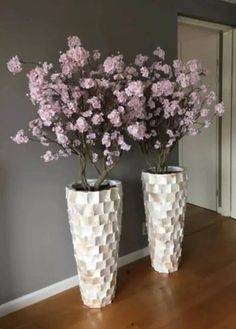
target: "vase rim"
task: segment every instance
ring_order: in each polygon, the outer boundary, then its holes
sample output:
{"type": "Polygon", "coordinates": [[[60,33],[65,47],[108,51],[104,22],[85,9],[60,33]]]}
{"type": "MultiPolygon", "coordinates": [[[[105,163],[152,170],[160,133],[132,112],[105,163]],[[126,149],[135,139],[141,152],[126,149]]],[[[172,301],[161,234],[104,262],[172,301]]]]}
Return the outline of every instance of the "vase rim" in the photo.
{"type": "MultiPolygon", "coordinates": [[[[103,186],[109,183],[109,186],[106,188],[99,190],[90,190],[92,191],[86,190],[76,190],[73,186],[76,184],[80,184],[81,182],[80,180],[76,182],[71,183],[66,186],[66,190],[70,190],[75,192],[84,193],[96,193],[109,190],[113,188],[118,188],[122,186],[122,182],[118,180],[112,179],[107,179],[100,185],[103,186]]],[[[87,179],[87,182],[92,186],[95,184],[96,180],[97,179],[87,179]]]]}
{"type": "Polygon", "coordinates": [[[155,167],[151,167],[145,170],[142,170],[142,174],[156,175],[161,176],[166,176],[175,175],[179,173],[185,173],[186,171],[185,167],[179,166],[168,166],[168,169],[172,172],[166,173],[157,173],[151,172],[149,171],[155,167]]]}

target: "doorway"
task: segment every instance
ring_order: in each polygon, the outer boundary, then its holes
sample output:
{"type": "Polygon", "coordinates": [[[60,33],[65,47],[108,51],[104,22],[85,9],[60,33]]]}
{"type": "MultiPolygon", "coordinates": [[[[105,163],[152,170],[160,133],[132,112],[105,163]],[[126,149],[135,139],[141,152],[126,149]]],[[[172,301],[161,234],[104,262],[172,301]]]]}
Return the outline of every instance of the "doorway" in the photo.
{"type": "Polygon", "coordinates": [[[226,216],[230,216],[230,187],[231,183],[230,170],[230,157],[231,137],[229,132],[231,125],[231,109],[232,57],[232,39],[232,28],[215,24],[203,22],[196,20],[180,17],[178,20],[178,57],[184,61],[195,58],[199,59],[203,66],[208,69],[209,75],[204,79],[204,83],[212,90],[216,93],[219,101],[224,101],[227,112],[226,116],[222,119],[215,120],[211,127],[203,131],[200,135],[193,137],[187,136],[182,139],[179,144],[179,164],[186,168],[189,176],[188,191],[188,203],[218,212],[226,216]]]}

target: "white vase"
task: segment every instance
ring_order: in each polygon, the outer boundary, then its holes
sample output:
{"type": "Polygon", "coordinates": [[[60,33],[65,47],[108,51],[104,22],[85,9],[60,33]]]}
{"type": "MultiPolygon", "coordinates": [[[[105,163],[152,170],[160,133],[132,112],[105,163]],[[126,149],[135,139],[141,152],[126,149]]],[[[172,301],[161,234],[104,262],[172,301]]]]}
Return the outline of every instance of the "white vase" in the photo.
{"type": "MultiPolygon", "coordinates": [[[[66,188],[66,193],[69,221],[78,273],[79,279],[79,285],[83,302],[87,306],[91,308],[101,308],[111,303],[115,294],[120,235],[121,231],[122,201],[122,182],[109,180],[110,187],[99,191],[76,191],[72,184],[66,188]]],[[[89,180],[90,185],[94,183],[94,180],[89,180]]]]}
{"type": "Polygon", "coordinates": [[[177,167],[168,167],[169,174],[154,174],[147,171],[142,172],[142,180],[146,218],[149,247],[152,266],[154,270],[163,273],[170,273],[178,270],[182,249],[182,243],[184,232],[184,226],[186,205],[187,185],[187,176],[183,168],[177,167]]]}

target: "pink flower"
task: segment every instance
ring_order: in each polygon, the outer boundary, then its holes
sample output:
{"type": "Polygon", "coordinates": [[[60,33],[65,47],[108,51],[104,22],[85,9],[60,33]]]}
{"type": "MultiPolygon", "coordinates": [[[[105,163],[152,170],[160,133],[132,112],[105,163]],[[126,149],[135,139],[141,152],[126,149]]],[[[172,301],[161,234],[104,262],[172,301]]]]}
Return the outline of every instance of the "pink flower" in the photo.
{"type": "Polygon", "coordinates": [[[154,145],[155,150],[156,149],[158,149],[162,146],[161,145],[160,141],[157,140],[154,145]]]}
{"type": "Polygon", "coordinates": [[[177,113],[178,113],[179,108],[179,104],[178,101],[174,100],[170,102],[168,99],[164,99],[163,104],[164,114],[164,118],[168,119],[171,115],[173,117],[177,113]]]}
{"type": "Polygon", "coordinates": [[[106,165],[108,166],[112,166],[114,162],[113,159],[113,158],[111,153],[109,153],[108,155],[107,153],[106,160],[106,165]]]}
{"type": "Polygon", "coordinates": [[[201,117],[207,117],[209,113],[209,109],[208,109],[202,108],[204,109],[201,109],[200,113],[201,117]]]}
{"type": "Polygon", "coordinates": [[[48,150],[42,157],[45,162],[49,162],[51,161],[58,160],[58,156],[53,154],[52,151],[48,150]]]}
{"type": "Polygon", "coordinates": [[[66,52],[61,54],[59,59],[60,65],[61,63],[62,72],[64,75],[68,75],[70,77],[72,74],[77,72],[86,65],[89,57],[89,52],[84,49],[85,48],[78,46],[76,46],[68,49],[66,52]]]}
{"type": "Polygon", "coordinates": [[[144,104],[144,99],[140,97],[134,96],[132,97],[131,97],[127,104],[130,107],[135,109],[136,108],[143,108],[144,104]]]}
{"type": "Polygon", "coordinates": [[[156,107],[155,103],[152,98],[149,98],[148,103],[148,105],[150,109],[154,109],[156,107]]]}
{"type": "Polygon", "coordinates": [[[120,132],[116,130],[115,130],[111,133],[110,138],[112,140],[117,140],[120,135],[120,132]]]}
{"type": "Polygon", "coordinates": [[[208,120],[207,119],[204,123],[204,128],[209,128],[211,126],[211,122],[208,120]]]}
{"type": "Polygon", "coordinates": [[[192,127],[188,128],[188,135],[192,136],[196,136],[198,134],[198,130],[192,127]]]}
{"type": "Polygon", "coordinates": [[[212,103],[216,101],[217,98],[215,93],[216,92],[212,91],[207,95],[207,105],[211,105],[212,103]]]}
{"type": "Polygon", "coordinates": [[[72,92],[72,96],[76,101],[80,99],[82,95],[80,88],[78,86],[74,86],[76,87],[73,87],[72,92]]]}
{"type": "Polygon", "coordinates": [[[68,101],[70,102],[66,102],[69,110],[71,113],[72,114],[77,112],[77,102],[76,102],[68,101]]]}
{"type": "Polygon", "coordinates": [[[101,102],[98,97],[94,96],[93,97],[88,99],[87,102],[89,104],[91,104],[94,109],[100,109],[101,107],[101,102]]]}
{"type": "Polygon", "coordinates": [[[92,153],[92,162],[95,163],[98,161],[98,154],[96,153],[92,153]]]}
{"type": "Polygon", "coordinates": [[[86,118],[89,117],[91,117],[93,113],[91,110],[87,110],[87,111],[81,113],[82,116],[86,118]]]}
{"type": "Polygon", "coordinates": [[[186,65],[190,72],[195,73],[201,72],[202,71],[202,67],[198,60],[194,59],[190,60],[186,63],[186,65]]]}
{"type": "Polygon", "coordinates": [[[140,71],[143,77],[147,78],[149,75],[149,71],[147,67],[142,67],[141,66],[140,71]]]}
{"type": "Polygon", "coordinates": [[[128,97],[127,96],[125,92],[123,91],[116,90],[112,93],[117,97],[119,103],[121,103],[121,104],[126,102],[128,97]]]}
{"type": "Polygon", "coordinates": [[[94,114],[91,120],[94,126],[95,125],[99,125],[104,121],[102,115],[100,114],[94,114]]]}
{"type": "Polygon", "coordinates": [[[158,83],[153,83],[152,88],[151,87],[153,94],[154,97],[158,97],[163,95],[164,96],[168,96],[174,93],[174,87],[170,80],[163,80],[161,81],[156,82],[158,83]]]}
{"type": "Polygon", "coordinates": [[[138,54],[135,59],[135,63],[136,65],[141,67],[141,66],[145,65],[144,64],[148,59],[148,57],[146,56],[141,55],[143,54],[138,54]]]}
{"type": "Polygon", "coordinates": [[[120,73],[123,69],[124,66],[123,57],[122,55],[117,55],[112,57],[110,56],[106,58],[103,64],[103,66],[105,73],[110,74],[114,74],[116,72],[120,73]]]}
{"type": "Polygon", "coordinates": [[[45,75],[47,75],[53,67],[53,64],[45,62],[42,64],[42,69],[45,75]]]}
{"type": "Polygon", "coordinates": [[[45,72],[41,67],[37,66],[35,68],[30,71],[27,75],[27,76],[29,80],[29,86],[30,96],[33,103],[40,103],[44,102],[45,99],[48,86],[48,84],[45,79],[45,72]]]}
{"type": "Polygon", "coordinates": [[[173,66],[172,64],[174,71],[174,73],[176,78],[182,73],[186,73],[187,69],[186,70],[186,66],[181,60],[177,59],[179,60],[174,60],[173,62],[173,66]]]}
{"type": "Polygon", "coordinates": [[[11,137],[11,138],[15,143],[19,144],[23,144],[28,143],[29,139],[28,136],[26,136],[23,129],[22,129],[18,131],[15,137],[11,137]]]}
{"type": "Polygon", "coordinates": [[[145,117],[145,111],[144,100],[143,98],[135,97],[131,97],[127,105],[133,109],[133,112],[130,111],[129,113],[130,117],[143,118],[145,117]]]}
{"type": "Polygon", "coordinates": [[[161,71],[162,71],[166,74],[170,74],[171,70],[170,66],[166,64],[165,64],[161,66],[161,71]]]}
{"type": "Polygon", "coordinates": [[[68,44],[69,48],[72,48],[81,46],[81,42],[78,36],[70,36],[66,39],[68,40],[68,44]]]}
{"type": "Polygon", "coordinates": [[[80,84],[82,85],[80,86],[86,89],[89,89],[94,87],[95,85],[95,84],[94,80],[90,78],[85,78],[87,79],[83,79],[80,84]]]}
{"type": "Polygon", "coordinates": [[[38,113],[42,121],[45,126],[49,126],[51,125],[54,118],[56,114],[56,113],[60,111],[60,108],[58,104],[54,104],[50,105],[51,104],[46,104],[44,105],[43,105],[39,108],[38,113]]]}
{"type": "Polygon", "coordinates": [[[33,136],[38,137],[40,137],[42,133],[42,130],[38,127],[33,127],[31,131],[33,136]]]}
{"type": "Polygon", "coordinates": [[[131,146],[132,145],[128,145],[124,140],[124,136],[120,135],[118,138],[118,145],[120,146],[121,150],[128,151],[130,150],[131,146]]]}
{"type": "Polygon", "coordinates": [[[77,130],[81,133],[82,133],[86,132],[89,128],[89,126],[86,120],[84,119],[86,118],[80,117],[79,120],[78,118],[74,127],[77,130]]]}
{"type": "Polygon", "coordinates": [[[54,130],[55,130],[55,132],[58,143],[65,147],[69,144],[69,140],[67,136],[66,137],[65,132],[63,128],[59,125],[57,126],[56,126],[54,130]]]}
{"type": "Polygon", "coordinates": [[[180,73],[182,74],[179,74],[176,80],[179,85],[183,88],[185,88],[189,87],[190,83],[190,76],[184,73],[180,73]]]}
{"type": "Polygon", "coordinates": [[[166,146],[166,148],[168,148],[172,146],[176,140],[175,138],[170,138],[167,143],[166,146]]]}
{"type": "Polygon", "coordinates": [[[136,68],[132,66],[127,66],[125,69],[126,77],[129,81],[130,80],[134,77],[138,76],[138,72],[136,68]]]}
{"type": "Polygon", "coordinates": [[[224,104],[223,103],[219,103],[215,105],[215,112],[218,116],[222,116],[224,114],[225,110],[224,104]]]}
{"type": "Polygon", "coordinates": [[[49,95],[50,89],[52,94],[53,95],[57,97],[60,96],[62,101],[65,104],[63,105],[68,105],[68,103],[73,104],[75,104],[77,99],[77,98],[73,100],[71,98],[70,100],[70,95],[69,91],[73,93],[74,89],[70,90],[69,86],[60,79],[58,79],[55,83],[51,84],[44,84],[44,88],[47,92],[46,96],[48,93],[49,95]]]}
{"type": "Polygon", "coordinates": [[[67,136],[63,134],[57,134],[57,139],[58,143],[62,145],[63,146],[65,146],[69,144],[69,140],[67,136]]]}
{"type": "Polygon", "coordinates": [[[71,150],[69,149],[65,149],[67,150],[59,150],[58,154],[57,152],[58,158],[60,157],[64,157],[64,158],[69,156],[70,154],[71,156],[71,150]]]}
{"type": "Polygon", "coordinates": [[[22,65],[18,57],[19,56],[15,56],[11,58],[7,63],[7,67],[10,72],[14,75],[22,71],[22,65]]]}
{"type": "Polygon", "coordinates": [[[190,96],[189,104],[194,104],[198,101],[199,95],[198,96],[197,91],[196,93],[195,91],[191,93],[190,96]]]}
{"type": "Polygon", "coordinates": [[[125,151],[129,151],[131,149],[131,145],[128,145],[128,144],[124,142],[120,144],[120,146],[121,150],[125,151]]]}
{"type": "Polygon", "coordinates": [[[144,86],[142,82],[143,81],[133,81],[131,82],[130,82],[128,86],[125,90],[125,91],[128,97],[129,96],[134,96],[141,97],[143,96],[144,86]]]}
{"type": "Polygon", "coordinates": [[[110,87],[110,83],[109,80],[107,80],[103,78],[104,79],[96,79],[96,81],[99,87],[107,89],[110,87]]]}
{"type": "Polygon", "coordinates": [[[96,138],[96,134],[94,133],[89,133],[88,135],[87,133],[86,139],[87,143],[91,145],[94,145],[94,141],[96,138]]]}
{"type": "Polygon", "coordinates": [[[172,130],[168,129],[167,128],[166,134],[171,138],[175,138],[175,136],[172,130]]]}
{"type": "Polygon", "coordinates": [[[199,87],[202,92],[203,93],[207,93],[208,89],[206,85],[202,84],[203,85],[199,85],[201,86],[199,87]]]}
{"type": "Polygon", "coordinates": [[[29,122],[29,127],[31,130],[32,135],[36,137],[40,137],[42,134],[42,130],[43,124],[41,120],[39,119],[34,119],[29,122]]]}
{"type": "Polygon", "coordinates": [[[193,72],[192,74],[192,71],[189,75],[189,80],[191,85],[193,85],[197,84],[200,80],[200,76],[198,72],[193,72]]]}
{"type": "Polygon", "coordinates": [[[40,143],[44,146],[49,146],[50,145],[46,137],[42,136],[40,136],[39,139],[40,143]]]}
{"type": "Polygon", "coordinates": [[[64,106],[62,106],[62,110],[63,114],[68,118],[72,118],[71,117],[73,114],[74,113],[73,108],[69,108],[69,105],[68,107],[64,106]]]}
{"type": "Polygon", "coordinates": [[[114,127],[118,127],[121,126],[122,122],[121,121],[120,114],[118,110],[113,110],[108,116],[108,118],[113,125],[114,127]]]}
{"type": "Polygon", "coordinates": [[[145,125],[143,123],[137,122],[133,124],[128,126],[127,128],[128,132],[134,139],[139,140],[143,140],[145,135],[146,129],[145,125]]]}
{"type": "Polygon", "coordinates": [[[158,47],[154,50],[153,54],[163,60],[165,59],[165,52],[162,48],[158,47]]]}
{"type": "Polygon", "coordinates": [[[106,148],[108,148],[112,145],[111,144],[110,134],[106,132],[106,134],[105,132],[102,138],[102,142],[101,140],[102,144],[103,146],[104,144],[106,148]]]}

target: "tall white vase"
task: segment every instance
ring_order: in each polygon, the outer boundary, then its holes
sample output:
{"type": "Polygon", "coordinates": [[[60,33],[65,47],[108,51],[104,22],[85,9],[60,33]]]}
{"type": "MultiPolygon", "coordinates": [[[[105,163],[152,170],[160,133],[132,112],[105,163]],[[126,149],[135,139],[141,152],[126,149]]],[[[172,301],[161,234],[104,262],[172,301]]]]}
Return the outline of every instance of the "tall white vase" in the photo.
{"type": "MultiPolygon", "coordinates": [[[[115,294],[120,235],[121,231],[122,201],[122,184],[118,181],[109,181],[111,187],[100,191],[76,191],[72,185],[66,188],[66,196],[67,200],[69,221],[78,273],[79,279],[79,284],[83,303],[90,308],[101,308],[111,303],[115,294]]],[[[89,183],[93,184],[95,180],[90,180],[89,183]]]]}
{"type": "Polygon", "coordinates": [[[187,176],[183,168],[177,167],[168,167],[170,173],[164,174],[154,174],[147,171],[142,172],[142,179],[147,228],[151,261],[154,270],[163,273],[170,273],[178,270],[181,257],[183,236],[184,234],[184,226],[186,206],[187,184],[187,176]]]}

